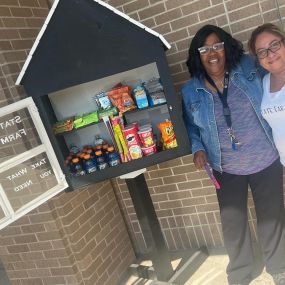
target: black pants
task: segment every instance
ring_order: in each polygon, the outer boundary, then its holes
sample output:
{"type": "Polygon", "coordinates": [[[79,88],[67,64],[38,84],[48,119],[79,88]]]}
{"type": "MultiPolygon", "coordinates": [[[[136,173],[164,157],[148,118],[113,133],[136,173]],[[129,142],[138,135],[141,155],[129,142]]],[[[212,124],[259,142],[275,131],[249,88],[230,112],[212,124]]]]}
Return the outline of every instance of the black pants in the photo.
{"type": "Polygon", "coordinates": [[[262,249],[267,272],[271,274],[277,273],[285,271],[285,240],[284,221],[283,178],[283,169],[278,159],[271,165],[265,169],[257,173],[249,175],[235,175],[214,171],[214,174],[221,186],[221,190],[217,190],[217,195],[219,203],[224,240],[230,262],[227,268],[228,278],[229,283],[236,283],[247,284],[251,279],[251,275],[253,268],[253,256],[251,239],[247,213],[248,186],[250,186],[254,202],[257,219],[257,227],[258,239],[262,249]]]}

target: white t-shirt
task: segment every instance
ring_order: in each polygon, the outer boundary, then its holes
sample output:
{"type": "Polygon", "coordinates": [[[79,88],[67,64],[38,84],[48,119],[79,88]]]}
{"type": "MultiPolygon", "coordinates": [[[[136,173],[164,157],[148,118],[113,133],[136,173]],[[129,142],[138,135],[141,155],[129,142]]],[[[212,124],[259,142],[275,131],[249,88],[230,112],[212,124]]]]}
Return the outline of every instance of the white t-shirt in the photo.
{"type": "Polygon", "coordinates": [[[261,105],[261,110],[263,118],[266,120],[272,129],[273,138],[278,151],[280,156],[281,163],[285,166],[285,84],[280,91],[270,93],[270,74],[267,74],[263,79],[263,87],[264,89],[263,93],[263,97],[261,105]]]}

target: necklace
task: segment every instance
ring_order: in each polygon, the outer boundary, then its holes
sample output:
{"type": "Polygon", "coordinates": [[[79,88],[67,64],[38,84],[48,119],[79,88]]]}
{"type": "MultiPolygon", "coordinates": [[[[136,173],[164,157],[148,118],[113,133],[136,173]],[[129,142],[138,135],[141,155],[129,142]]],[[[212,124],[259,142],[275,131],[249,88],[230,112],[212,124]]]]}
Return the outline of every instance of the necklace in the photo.
{"type": "Polygon", "coordinates": [[[219,80],[215,81],[214,79],[214,82],[219,89],[219,86],[222,90],[224,87],[224,80],[219,80]]]}

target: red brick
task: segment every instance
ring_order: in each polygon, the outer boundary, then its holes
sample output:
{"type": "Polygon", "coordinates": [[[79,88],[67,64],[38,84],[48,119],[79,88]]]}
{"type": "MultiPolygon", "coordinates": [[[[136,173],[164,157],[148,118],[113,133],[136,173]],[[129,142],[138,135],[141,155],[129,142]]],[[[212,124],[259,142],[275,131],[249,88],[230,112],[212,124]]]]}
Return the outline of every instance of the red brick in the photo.
{"type": "Polygon", "coordinates": [[[15,245],[11,246],[7,246],[7,249],[9,253],[16,253],[29,252],[29,249],[27,245],[15,245]]]}
{"type": "Polygon", "coordinates": [[[0,0],[0,6],[19,6],[18,0],[0,0]]]}
{"type": "MultiPolygon", "coordinates": [[[[11,28],[22,27],[26,26],[26,23],[24,18],[7,18],[3,17],[2,20],[5,27],[11,28]]],[[[19,33],[21,33],[21,29],[20,28],[19,33]]]]}
{"type": "Polygon", "coordinates": [[[253,1],[251,0],[241,0],[237,1],[231,1],[227,3],[226,2],[226,6],[229,12],[230,11],[235,10],[246,6],[252,4],[253,1]]]}
{"type": "Polygon", "coordinates": [[[3,51],[7,50],[8,51],[12,49],[12,47],[10,41],[0,41],[0,50],[3,51]]]}
{"type": "Polygon", "coordinates": [[[231,22],[234,22],[239,20],[242,18],[249,17],[253,15],[253,14],[257,14],[261,12],[260,11],[259,4],[257,3],[253,3],[255,4],[245,7],[244,7],[241,9],[233,11],[230,13],[229,14],[229,18],[231,22]]]}
{"type": "Polygon", "coordinates": [[[250,17],[252,18],[244,19],[236,23],[233,23],[231,26],[232,33],[236,33],[242,31],[240,30],[252,28],[258,25],[262,24],[262,20],[260,15],[258,15],[254,16],[250,17]]]}
{"type": "Polygon", "coordinates": [[[32,278],[26,279],[22,278],[24,279],[21,278],[21,285],[43,285],[43,283],[42,279],[38,278],[32,278]]]}
{"type": "Polygon", "coordinates": [[[168,193],[168,192],[170,193],[174,191],[177,191],[177,186],[174,184],[170,184],[168,185],[158,186],[154,187],[155,194],[156,193],[168,193]]]}
{"type": "Polygon", "coordinates": [[[163,12],[165,11],[165,8],[163,3],[160,3],[158,4],[145,9],[138,12],[140,19],[144,19],[153,17],[153,16],[163,12]]]}
{"type": "Polygon", "coordinates": [[[44,8],[48,8],[52,5],[47,4],[49,3],[49,1],[43,0],[38,0],[39,6],[44,8]]]}
{"type": "Polygon", "coordinates": [[[37,0],[19,0],[19,2],[20,6],[25,7],[39,7],[39,4],[37,0]]]}
{"type": "Polygon", "coordinates": [[[225,13],[224,6],[223,4],[213,7],[209,7],[211,8],[204,10],[199,13],[199,17],[200,21],[207,20],[213,18],[215,18],[220,15],[224,13],[225,13]]]}
{"type": "Polygon", "coordinates": [[[0,7],[0,15],[1,17],[6,16],[11,16],[11,12],[9,8],[7,7],[0,7]]]}
{"type": "Polygon", "coordinates": [[[49,269],[38,268],[35,270],[28,270],[27,272],[29,277],[40,277],[40,278],[44,277],[51,276],[51,273],[49,269]]]}
{"type": "Polygon", "coordinates": [[[176,9],[169,11],[166,12],[155,17],[155,21],[157,25],[158,25],[169,22],[169,19],[176,19],[181,17],[182,16],[182,12],[180,8],[176,8],[176,9]]]}
{"type": "Polygon", "coordinates": [[[172,54],[167,56],[167,60],[169,64],[173,64],[181,62],[185,63],[184,62],[187,60],[188,56],[188,51],[181,51],[183,52],[178,52],[174,54],[172,54]]]}
{"type": "Polygon", "coordinates": [[[20,29],[19,32],[21,38],[24,39],[33,39],[37,36],[38,32],[38,29],[33,29],[29,28],[31,29],[20,29]]]}
{"type": "Polygon", "coordinates": [[[162,209],[168,209],[181,208],[182,206],[182,205],[181,201],[164,201],[162,202],[163,201],[159,202],[159,208],[162,209]]]}
{"type": "Polygon", "coordinates": [[[31,9],[29,8],[10,8],[12,16],[17,17],[29,17],[33,15],[31,9]]]}
{"type": "Polygon", "coordinates": [[[48,250],[52,250],[53,248],[51,242],[40,242],[36,243],[33,243],[29,244],[29,247],[30,251],[37,251],[48,250]]]}
{"type": "MultiPolygon", "coordinates": [[[[168,0],[165,4],[168,10],[175,8],[180,7],[184,5],[189,3],[189,0],[178,0],[174,1],[168,0]]],[[[151,0],[154,2],[157,0],[151,0]]],[[[182,10],[184,8],[183,6],[182,10]]]]}
{"type": "Polygon", "coordinates": [[[148,0],[135,0],[135,1],[128,4],[126,4],[123,6],[124,12],[128,14],[129,13],[133,12],[140,9],[145,8],[149,6],[148,0]]]}
{"type": "Polygon", "coordinates": [[[0,40],[10,39],[8,40],[14,39],[18,39],[19,37],[19,35],[17,31],[16,30],[6,29],[1,29],[0,32],[0,40]]]}
{"type": "Polygon", "coordinates": [[[58,276],[73,275],[74,273],[74,271],[72,267],[63,267],[59,268],[51,268],[50,270],[52,275],[54,276],[58,276]]]}
{"type": "Polygon", "coordinates": [[[34,235],[36,234],[27,234],[25,235],[19,235],[14,237],[15,243],[20,244],[29,243],[36,242],[37,240],[36,236],[34,235]]]}
{"type": "Polygon", "coordinates": [[[125,4],[132,1],[128,0],[130,1],[126,0],[110,0],[108,3],[112,6],[117,7],[125,4]]]}
{"type": "Polygon", "coordinates": [[[41,28],[44,22],[44,19],[40,18],[27,18],[25,19],[28,27],[37,28],[41,28]]]}
{"type": "Polygon", "coordinates": [[[16,52],[18,51],[14,51],[10,52],[11,51],[3,53],[3,55],[7,63],[16,62],[18,62],[26,59],[26,53],[22,51],[16,52]]]}
{"type": "Polygon", "coordinates": [[[25,49],[29,49],[31,48],[33,44],[32,40],[26,40],[22,39],[20,40],[15,40],[11,41],[12,45],[15,50],[25,49]]]}

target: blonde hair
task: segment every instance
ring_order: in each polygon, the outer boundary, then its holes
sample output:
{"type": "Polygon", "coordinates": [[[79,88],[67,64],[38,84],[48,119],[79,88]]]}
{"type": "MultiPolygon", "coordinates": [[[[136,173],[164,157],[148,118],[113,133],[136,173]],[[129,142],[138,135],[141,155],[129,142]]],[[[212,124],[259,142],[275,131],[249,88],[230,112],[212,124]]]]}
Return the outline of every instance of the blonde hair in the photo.
{"type": "Polygon", "coordinates": [[[252,33],[250,38],[248,42],[248,48],[250,53],[256,56],[256,52],[255,47],[256,40],[259,35],[264,32],[270,33],[275,35],[281,38],[281,40],[285,40],[285,33],[277,26],[271,23],[266,23],[262,25],[257,27],[252,33]]]}

